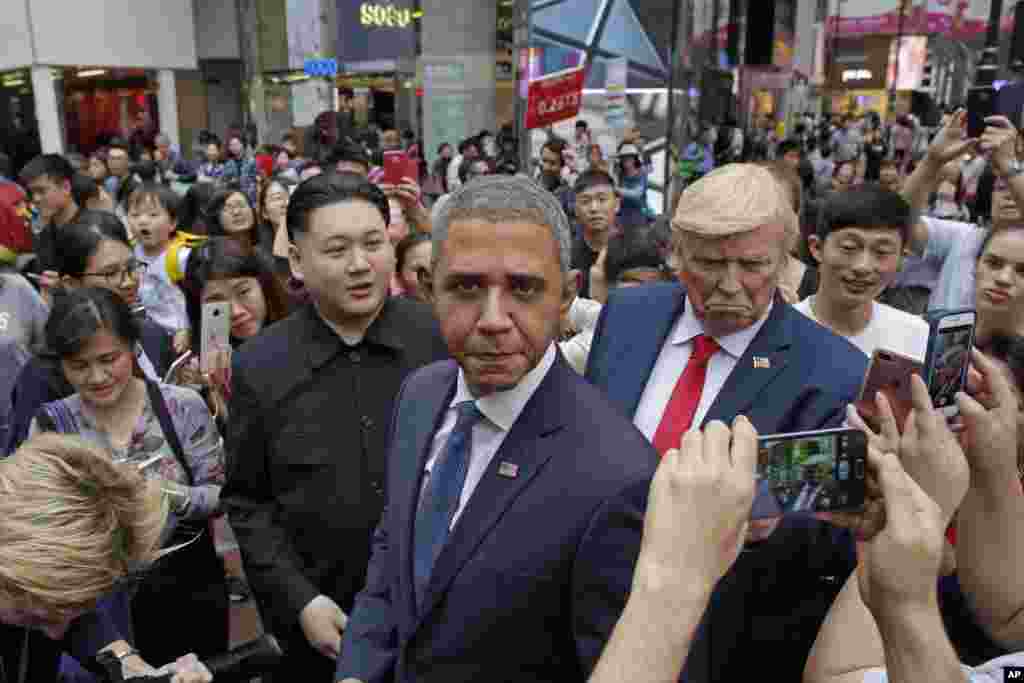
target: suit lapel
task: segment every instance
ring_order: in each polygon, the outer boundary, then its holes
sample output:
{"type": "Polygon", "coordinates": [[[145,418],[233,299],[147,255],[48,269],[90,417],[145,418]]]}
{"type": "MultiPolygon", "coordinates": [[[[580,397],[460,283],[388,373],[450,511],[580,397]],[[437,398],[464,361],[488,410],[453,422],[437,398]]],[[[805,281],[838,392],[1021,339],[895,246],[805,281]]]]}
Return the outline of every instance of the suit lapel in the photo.
{"type": "Polygon", "coordinates": [[[402,404],[409,409],[398,416],[402,420],[393,433],[395,442],[391,449],[392,457],[397,459],[393,466],[399,474],[399,488],[391,498],[395,520],[395,529],[399,530],[397,557],[401,558],[399,584],[406,593],[406,599],[412,610],[411,616],[415,617],[416,605],[413,575],[414,529],[425,465],[430,455],[433,436],[442,424],[447,408],[454,395],[457,375],[457,365],[451,361],[443,371],[445,375],[437,382],[424,381],[420,385],[423,390],[420,395],[407,397],[402,404]]]}
{"type": "Polygon", "coordinates": [[[650,333],[635,334],[625,329],[615,331],[629,335],[629,342],[619,345],[620,352],[609,363],[610,380],[608,384],[609,396],[621,396],[621,402],[626,408],[626,415],[632,418],[636,413],[646,385],[668,336],[683,310],[685,303],[685,288],[680,287],[676,291],[671,310],[660,316],[652,316],[653,320],[637,320],[632,322],[638,325],[637,330],[648,324],[653,328],[650,333]]]}
{"type": "Polygon", "coordinates": [[[519,495],[541,471],[553,454],[553,449],[543,447],[543,440],[564,425],[563,407],[574,400],[570,390],[570,370],[559,354],[554,364],[512,427],[470,498],[435,565],[417,624],[437,606],[451,582],[519,495]],[[508,475],[514,469],[515,476],[508,475]]]}
{"type": "Polygon", "coordinates": [[[789,361],[788,350],[791,344],[788,321],[789,309],[777,296],[771,314],[730,374],[704,419],[703,425],[712,420],[721,420],[729,423],[736,415],[746,413],[755,402],[758,396],[785,368],[789,361]]]}

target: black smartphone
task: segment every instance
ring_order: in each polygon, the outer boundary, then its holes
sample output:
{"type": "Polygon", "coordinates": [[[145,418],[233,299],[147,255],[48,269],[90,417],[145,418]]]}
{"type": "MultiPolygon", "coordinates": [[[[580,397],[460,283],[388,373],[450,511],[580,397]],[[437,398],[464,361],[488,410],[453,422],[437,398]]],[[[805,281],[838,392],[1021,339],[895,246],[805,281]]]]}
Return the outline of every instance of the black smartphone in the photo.
{"type": "Polygon", "coordinates": [[[969,89],[967,101],[967,137],[976,138],[981,136],[986,126],[985,119],[996,114],[996,106],[997,90],[992,86],[977,86],[969,89]]]}
{"type": "Polygon", "coordinates": [[[976,312],[971,309],[941,310],[930,313],[925,317],[930,326],[928,349],[925,362],[925,378],[934,407],[948,419],[956,417],[960,411],[954,397],[965,388],[970,359],[970,351],[974,343],[976,312]]]}
{"type": "Polygon", "coordinates": [[[866,488],[867,439],[863,433],[855,429],[838,428],[826,430],[759,436],[758,471],[759,480],[766,482],[782,513],[854,511],[864,507],[866,488]]]}

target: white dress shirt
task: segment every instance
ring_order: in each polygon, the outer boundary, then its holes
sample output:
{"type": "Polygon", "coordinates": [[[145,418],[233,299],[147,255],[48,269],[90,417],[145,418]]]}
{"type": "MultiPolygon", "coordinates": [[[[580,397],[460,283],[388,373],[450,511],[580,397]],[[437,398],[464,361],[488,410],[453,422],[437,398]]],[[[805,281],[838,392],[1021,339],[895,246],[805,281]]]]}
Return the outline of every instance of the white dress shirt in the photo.
{"type": "Polygon", "coordinates": [[[455,406],[466,401],[475,401],[477,408],[484,417],[473,426],[470,458],[467,472],[458,507],[451,523],[450,530],[454,527],[467,503],[510,430],[554,363],[556,355],[555,346],[551,344],[538,364],[520,380],[514,388],[477,399],[472,395],[466,382],[463,370],[459,369],[455,394],[448,408],[443,423],[433,438],[430,457],[425,467],[424,489],[437,459],[441,454],[456,423],[458,414],[455,406]]]}
{"type": "MultiPolygon", "coordinates": [[[[662,348],[651,374],[648,379],[634,418],[634,424],[648,440],[653,440],[676,385],[686,366],[692,352],[694,338],[704,333],[703,323],[698,319],[687,295],[683,314],[675,324],[662,348]]],[[[773,302],[759,321],[747,328],[715,339],[721,348],[710,359],[700,400],[693,418],[692,425],[700,425],[736,365],[760,330],[772,310],[773,302]]]]}

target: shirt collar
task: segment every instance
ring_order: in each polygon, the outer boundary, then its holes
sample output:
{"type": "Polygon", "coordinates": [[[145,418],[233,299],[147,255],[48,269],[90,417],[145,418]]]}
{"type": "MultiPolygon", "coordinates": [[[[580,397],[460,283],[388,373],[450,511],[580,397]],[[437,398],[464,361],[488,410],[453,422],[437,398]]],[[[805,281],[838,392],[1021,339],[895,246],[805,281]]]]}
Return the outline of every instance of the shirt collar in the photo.
{"type": "Polygon", "coordinates": [[[505,432],[509,431],[553,365],[556,357],[555,345],[551,343],[538,364],[523,377],[516,386],[508,390],[494,393],[478,399],[473,396],[466,382],[464,372],[460,367],[457,380],[457,389],[449,407],[454,407],[464,401],[475,401],[478,409],[488,420],[505,432]]]}
{"type": "MultiPolygon", "coordinates": [[[[741,358],[770,315],[774,304],[774,297],[763,316],[751,326],[722,337],[715,338],[721,348],[736,359],[741,358]]],[[[670,344],[681,345],[689,342],[698,335],[704,334],[703,324],[696,316],[692,305],[687,294],[683,315],[677,323],[673,331],[670,344]]]]}

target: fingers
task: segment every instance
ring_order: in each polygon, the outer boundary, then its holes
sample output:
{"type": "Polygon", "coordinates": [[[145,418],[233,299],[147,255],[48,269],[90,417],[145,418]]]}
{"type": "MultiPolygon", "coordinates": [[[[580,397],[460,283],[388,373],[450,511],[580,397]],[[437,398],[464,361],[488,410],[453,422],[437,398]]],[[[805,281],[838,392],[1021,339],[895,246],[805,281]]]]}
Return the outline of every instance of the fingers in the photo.
{"type": "Polygon", "coordinates": [[[899,441],[900,434],[896,418],[889,399],[883,390],[876,393],[876,404],[878,412],[877,417],[879,421],[881,435],[889,448],[895,448],[899,441]]]}
{"type": "Polygon", "coordinates": [[[733,420],[732,437],[732,442],[730,454],[732,465],[741,472],[753,474],[756,470],[758,452],[757,437],[757,431],[745,416],[739,415],[733,420]]]}
{"type": "Polygon", "coordinates": [[[667,458],[675,454],[680,462],[695,461],[702,461],[704,457],[703,446],[704,435],[701,430],[695,429],[684,431],[680,444],[679,451],[669,451],[665,457],[667,458]]]}
{"type": "Polygon", "coordinates": [[[203,663],[199,661],[195,654],[189,654],[176,660],[172,666],[175,672],[171,679],[171,683],[210,683],[213,679],[212,674],[203,663]]]}
{"type": "Polygon", "coordinates": [[[867,424],[862,417],[857,407],[853,404],[847,404],[847,421],[850,426],[862,432],[870,439],[878,436],[867,424]]]}
{"type": "Polygon", "coordinates": [[[995,402],[991,409],[1001,406],[1014,405],[1015,401],[1012,387],[1004,375],[993,362],[978,350],[975,348],[971,350],[972,360],[988,387],[995,402]]]}
{"type": "Polygon", "coordinates": [[[704,427],[704,442],[703,453],[705,463],[712,466],[716,471],[728,465],[730,458],[730,442],[732,435],[728,427],[722,421],[714,420],[704,427]]]}
{"type": "Polygon", "coordinates": [[[869,449],[868,459],[874,464],[883,493],[883,500],[887,524],[899,529],[905,529],[912,528],[914,524],[915,497],[913,489],[918,488],[916,484],[903,468],[897,456],[893,454],[885,454],[869,449]]]}

